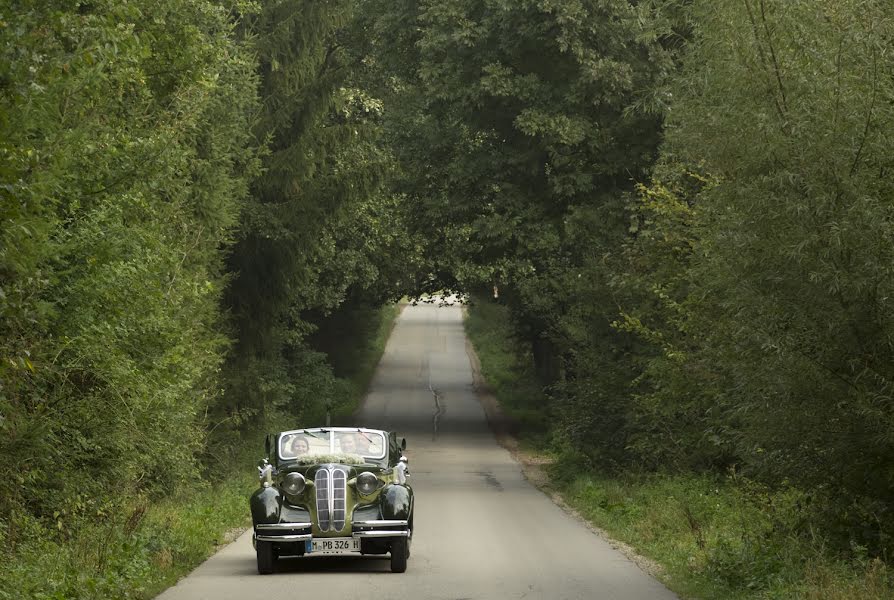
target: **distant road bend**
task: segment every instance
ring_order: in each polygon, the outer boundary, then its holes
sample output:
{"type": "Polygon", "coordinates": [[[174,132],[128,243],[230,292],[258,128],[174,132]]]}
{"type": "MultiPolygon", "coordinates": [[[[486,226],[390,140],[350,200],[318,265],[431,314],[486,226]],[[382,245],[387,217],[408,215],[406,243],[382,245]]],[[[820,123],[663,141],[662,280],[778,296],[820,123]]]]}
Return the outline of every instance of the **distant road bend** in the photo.
{"type": "Polygon", "coordinates": [[[459,306],[418,305],[406,307],[398,320],[356,423],[366,426],[396,431],[408,441],[407,453],[416,497],[415,530],[409,567],[405,574],[391,574],[387,558],[360,556],[280,559],[275,575],[258,576],[250,530],[160,596],[161,600],[236,600],[303,597],[323,599],[345,597],[419,600],[502,599],[672,600],[677,597],[523,479],[520,465],[493,439],[475,391],[459,306]]]}

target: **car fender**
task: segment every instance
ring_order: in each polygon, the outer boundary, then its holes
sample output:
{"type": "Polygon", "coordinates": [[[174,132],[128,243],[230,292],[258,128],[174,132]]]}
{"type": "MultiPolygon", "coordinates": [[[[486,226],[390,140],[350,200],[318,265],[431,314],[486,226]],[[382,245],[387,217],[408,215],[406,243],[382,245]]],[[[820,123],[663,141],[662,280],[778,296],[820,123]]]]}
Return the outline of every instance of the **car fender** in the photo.
{"type": "Polygon", "coordinates": [[[382,513],[384,519],[409,520],[412,514],[413,500],[412,490],[408,486],[397,484],[390,484],[382,491],[381,502],[382,513]]]}
{"type": "Polygon", "coordinates": [[[272,524],[279,523],[282,504],[282,498],[280,492],[274,487],[263,487],[255,491],[250,498],[250,504],[253,522],[255,525],[260,524],[272,524]]]}

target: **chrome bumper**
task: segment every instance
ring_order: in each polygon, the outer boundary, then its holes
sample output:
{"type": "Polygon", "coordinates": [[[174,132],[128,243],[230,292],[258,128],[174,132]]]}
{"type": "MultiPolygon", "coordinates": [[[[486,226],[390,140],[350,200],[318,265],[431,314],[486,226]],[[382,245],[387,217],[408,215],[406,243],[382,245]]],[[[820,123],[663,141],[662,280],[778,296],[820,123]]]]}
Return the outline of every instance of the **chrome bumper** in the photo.
{"type": "Polygon", "coordinates": [[[410,537],[410,530],[377,530],[373,531],[352,532],[352,537],[357,538],[374,538],[397,537],[410,537]]]}
{"type": "MultiPolygon", "coordinates": [[[[311,523],[281,523],[277,524],[259,524],[255,526],[254,540],[274,542],[299,542],[312,540],[311,523]]],[[[408,520],[373,520],[369,521],[353,521],[351,536],[358,539],[369,538],[380,538],[411,537],[411,532],[408,527],[408,520]]]]}
{"type": "Polygon", "coordinates": [[[258,541],[283,542],[294,542],[310,540],[314,537],[310,534],[280,535],[275,536],[265,535],[257,535],[256,533],[255,538],[258,541]]]}
{"type": "Polygon", "coordinates": [[[398,537],[410,537],[411,533],[408,527],[408,521],[404,520],[373,520],[369,521],[355,521],[352,525],[352,537],[357,538],[375,538],[398,537]]]}
{"type": "Polygon", "coordinates": [[[255,526],[255,540],[275,542],[295,542],[308,540],[312,539],[311,529],[312,523],[280,523],[278,524],[259,524],[255,526]]]}

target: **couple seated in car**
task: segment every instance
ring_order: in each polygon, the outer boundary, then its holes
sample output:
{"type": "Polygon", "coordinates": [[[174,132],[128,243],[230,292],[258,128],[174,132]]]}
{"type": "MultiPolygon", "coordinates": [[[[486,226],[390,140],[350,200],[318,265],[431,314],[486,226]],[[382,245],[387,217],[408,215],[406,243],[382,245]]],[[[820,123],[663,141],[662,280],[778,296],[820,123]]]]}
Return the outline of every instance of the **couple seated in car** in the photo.
{"type": "MultiPolygon", "coordinates": [[[[354,454],[364,456],[375,455],[380,452],[374,447],[373,441],[366,435],[361,432],[338,433],[337,440],[341,452],[347,454],[354,454]]],[[[309,454],[311,449],[310,443],[308,437],[304,435],[297,435],[290,442],[289,449],[294,456],[303,456],[309,454]]]]}

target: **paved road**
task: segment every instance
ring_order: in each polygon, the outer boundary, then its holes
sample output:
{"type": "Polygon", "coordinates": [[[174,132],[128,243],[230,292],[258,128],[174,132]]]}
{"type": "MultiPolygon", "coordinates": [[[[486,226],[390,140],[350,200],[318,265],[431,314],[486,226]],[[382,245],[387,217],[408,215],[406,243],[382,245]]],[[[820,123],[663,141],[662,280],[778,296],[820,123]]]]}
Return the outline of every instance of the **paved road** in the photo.
{"type": "Polygon", "coordinates": [[[370,427],[395,430],[407,438],[412,482],[416,496],[415,534],[407,573],[391,574],[387,557],[311,557],[280,560],[277,573],[267,576],[258,576],[249,532],[243,535],[161,596],[160,600],[246,600],[254,598],[378,598],[418,600],[525,599],[672,600],[675,596],[529,484],[508,452],[496,444],[474,390],[459,308],[421,304],[402,311],[357,421],[370,427]]]}

